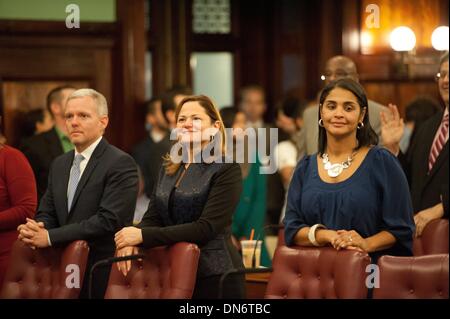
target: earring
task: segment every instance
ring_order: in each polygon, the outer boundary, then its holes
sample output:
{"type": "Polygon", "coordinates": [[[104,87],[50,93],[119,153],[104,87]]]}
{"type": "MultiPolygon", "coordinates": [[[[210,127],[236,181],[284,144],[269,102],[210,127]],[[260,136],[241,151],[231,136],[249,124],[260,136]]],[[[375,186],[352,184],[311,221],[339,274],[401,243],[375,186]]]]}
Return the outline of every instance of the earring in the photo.
{"type": "Polygon", "coordinates": [[[324,127],[323,122],[323,120],[321,119],[319,119],[318,123],[320,127],[324,127]]]}
{"type": "Polygon", "coordinates": [[[364,127],[364,123],[363,122],[359,122],[357,125],[357,129],[360,129],[364,127]]]}

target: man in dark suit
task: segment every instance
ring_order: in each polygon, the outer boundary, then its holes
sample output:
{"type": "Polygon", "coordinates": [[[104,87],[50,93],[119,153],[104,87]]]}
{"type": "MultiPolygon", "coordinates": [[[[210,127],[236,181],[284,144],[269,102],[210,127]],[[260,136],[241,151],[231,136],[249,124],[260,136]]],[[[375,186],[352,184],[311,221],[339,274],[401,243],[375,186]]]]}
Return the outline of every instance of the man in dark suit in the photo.
{"type": "MultiPolygon", "coordinates": [[[[134,161],[129,155],[109,144],[102,136],[108,123],[106,99],[99,93],[91,89],[81,89],[74,92],[69,98],[66,105],[65,114],[67,129],[71,140],[75,146],[75,150],[57,157],[51,165],[48,188],[40,203],[35,221],[28,219],[26,224],[19,226],[19,238],[32,247],[39,248],[69,243],[76,240],[88,240],[90,250],[87,267],[88,271],[94,263],[102,259],[114,256],[115,249],[114,234],[123,227],[131,224],[136,202],[138,182],[137,167],[134,161]]],[[[93,298],[102,298],[106,290],[110,267],[103,267],[96,271],[93,278],[93,298]]],[[[81,298],[86,297],[89,277],[87,272],[81,292],[81,298]]]]}
{"type": "Polygon", "coordinates": [[[154,98],[146,102],[146,125],[149,125],[149,133],[147,137],[133,148],[132,155],[141,170],[144,179],[145,187],[144,187],[146,195],[150,198],[152,194],[153,188],[156,183],[163,160],[163,156],[169,153],[172,143],[171,144],[168,128],[168,124],[164,118],[161,107],[161,100],[157,98],[154,98]]]}
{"type": "Polygon", "coordinates": [[[391,116],[382,116],[382,138],[386,146],[393,154],[397,155],[404,168],[406,174],[409,180],[412,199],[415,214],[414,218],[416,226],[416,236],[420,236],[424,228],[430,221],[444,217],[448,219],[449,209],[449,179],[448,129],[449,125],[448,115],[449,101],[449,81],[448,77],[449,61],[448,51],[441,59],[439,72],[437,78],[440,95],[445,105],[445,109],[439,112],[424,123],[421,127],[412,141],[407,153],[403,154],[399,149],[399,142],[403,134],[404,124],[395,105],[389,105],[391,116]]]}
{"type": "Polygon", "coordinates": [[[33,136],[23,141],[20,148],[27,158],[34,172],[36,178],[38,198],[39,201],[44,194],[47,187],[49,169],[53,160],[60,155],[73,149],[72,144],[67,136],[67,131],[64,116],[64,106],[70,94],[74,92],[75,88],[68,86],[61,86],[53,89],[47,96],[47,108],[55,123],[54,127],[48,131],[33,136]]]}

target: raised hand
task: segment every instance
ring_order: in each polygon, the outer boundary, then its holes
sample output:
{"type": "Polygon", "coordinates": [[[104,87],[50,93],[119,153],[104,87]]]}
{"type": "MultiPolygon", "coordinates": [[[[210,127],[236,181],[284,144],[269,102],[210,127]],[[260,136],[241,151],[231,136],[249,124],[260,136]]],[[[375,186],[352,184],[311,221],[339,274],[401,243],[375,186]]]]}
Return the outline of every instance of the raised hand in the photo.
{"type": "Polygon", "coordinates": [[[404,122],[399,113],[396,105],[390,103],[387,110],[383,110],[380,114],[381,124],[381,144],[397,156],[399,152],[399,144],[404,132],[404,122]]]}

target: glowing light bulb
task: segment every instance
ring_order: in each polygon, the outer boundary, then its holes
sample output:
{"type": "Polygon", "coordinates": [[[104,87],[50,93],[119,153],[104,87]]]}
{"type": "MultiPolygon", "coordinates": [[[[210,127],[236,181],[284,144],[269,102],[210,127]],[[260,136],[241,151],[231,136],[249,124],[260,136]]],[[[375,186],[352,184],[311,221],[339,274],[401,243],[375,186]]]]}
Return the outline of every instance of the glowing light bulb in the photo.
{"type": "Polygon", "coordinates": [[[398,51],[410,51],[415,48],[416,41],[416,37],[414,33],[409,27],[401,26],[396,28],[390,33],[390,44],[393,50],[398,51]]]}
{"type": "Polygon", "coordinates": [[[449,27],[447,26],[440,26],[435,29],[432,34],[431,39],[432,44],[433,48],[439,51],[449,50],[449,27]]]}

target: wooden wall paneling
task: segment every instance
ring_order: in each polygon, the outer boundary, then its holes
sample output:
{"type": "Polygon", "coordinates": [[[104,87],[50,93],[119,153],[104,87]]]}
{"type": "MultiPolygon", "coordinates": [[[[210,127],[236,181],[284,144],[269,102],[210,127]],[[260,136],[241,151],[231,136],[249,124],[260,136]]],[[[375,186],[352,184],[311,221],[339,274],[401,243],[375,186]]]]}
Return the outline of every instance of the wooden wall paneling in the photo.
{"type": "Polygon", "coordinates": [[[382,81],[364,82],[363,84],[369,98],[385,105],[392,103],[398,106],[401,116],[404,118],[406,106],[420,96],[428,96],[440,102],[440,99],[437,84],[433,82],[423,80],[421,81],[410,81],[406,82],[390,81],[382,81]]]}
{"type": "Polygon", "coordinates": [[[152,52],[152,71],[153,89],[154,95],[161,95],[162,93],[173,85],[173,39],[172,22],[173,18],[172,13],[172,1],[168,0],[169,1],[150,0],[150,7],[151,5],[150,29],[147,36],[150,45],[149,48],[152,52]]]}
{"type": "Polygon", "coordinates": [[[360,22],[360,32],[365,34],[366,39],[365,43],[361,43],[361,52],[372,54],[390,54],[392,50],[389,43],[389,34],[394,28],[402,25],[410,27],[414,31],[416,38],[416,51],[427,52],[427,49],[433,51],[431,44],[431,35],[434,29],[440,25],[442,8],[448,0],[417,0],[413,1],[407,0],[361,0],[360,12],[359,16],[360,22]],[[368,26],[365,22],[367,14],[364,9],[371,4],[377,5],[380,9],[380,14],[379,27],[368,26]]]}
{"type": "Polygon", "coordinates": [[[118,104],[117,112],[113,115],[112,120],[114,129],[118,132],[117,138],[121,147],[125,150],[130,151],[133,146],[144,136],[145,132],[143,128],[144,118],[141,117],[140,109],[145,100],[145,54],[147,50],[145,24],[145,5],[144,0],[124,1],[126,0],[117,0],[117,20],[121,28],[118,57],[121,70],[117,73],[120,84],[119,90],[115,92],[115,98],[118,104]]]}
{"type": "Polygon", "coordinates": [[[274,81],[272,72],[273,68],[273,53],[271,53],[273,46],[272,32],[273,20],[272,16],[274,12],[273,1],[265,0],[252,0],[248,1],[239,1],[239,8],[240,34],[241,66],[240,72],[241,76],[241,85],[244,86],[251,84],[256,84],[260,85],[265,89],[268,108],[266,115],[266,120],[272,120],[273,114],[273,83],[274,81]]]}
{"type": "MultiPolygon", "coordinates": [[[[7,138],[16,144],[17,135],[14,131],[13,126],[15,113],[11,109],[14,103],[10,94],[21,95],[21,91],[25,90],[27,99],[20,102],[20,108],[28,109],[42,104],[41,97],[38,102],[34,100],[44,90],[50,90],[50,86],[54,86],[66,83],[72,84],[77,87],[88,86],[95,88],[104,94],[110,105],[110,112],[115,113],[115,107],[111,92],[113,79],[112,74],[111,56],[116,42],[116,25],[112,23],[84,23],[80,29],[66,29],[64,22],[34,21],[18,21],[0,20],[0,72],[4,89],[6,83],[14,83],[15,87],[7,86],[8,105],[4,104],[5,95],[2,101],[1,110],[5,117],[6,131],[7,138]]],[[[107,130],[106,137],[113,143],[117,142],[112,130],[107,130]]]]}
{"type": "Polygon", "coordinates": [[[0,82],[0,86],[2,101],[2,114],[4,119],[2,128],[8,144],[18,148],[23,137],[23,132],[21,132],[22,116],[28,111],[40,108],[46,108],[46,97],[49,91],[55,87],[67,84],[71,85],[77,88],[88,87],[90,83],[82,81],[47,81],[43,80],[37,81],[17,80],[19,81],[4,81],[0,82]]]}
{"type": "Polygon", "coordinates": [[[365,87],[369,98],[385,104],[392,102],[397,104],[403,116],[405,107],[411,100],[420,95],[428,95],[439,99],[437,92],[437,85],[433,78],[440,53],[429,47],[429,33],[438,25],[434,24],[448,25],[448,0],[418,1],[420,2],[379,0],[375,1],[357,0],[359,1],[346,0],[342,2],[342,21],[343,25],[342,40],[343,54],[353,59],[357,64],[361,82],[365,87]],[[409,22],[412,29],[417,33],[419,46],[416,50],[415,61],[420,64],[411,66],[411,76],[395,72],[396,64],[399,60],[400,54],[393,52],[384,39],[379,40],[385,44],[374,44],[378,47],[370,52],[366,48],[362,49],[360,41],[361,32],[367,27],[364,25],[365,7],[368,3],[380,4],[381,15],[386,14],[381,20],[383,30],[376,30],[372,31],[384,33],[385,38],[396,20],[398,24],[404,20],[409,22]],[[413,12],[412,16],[408,15],[404,12],[413,12]],[[420,6],[424,10],[417,10],[420,6]]]}
{"type": "Polygon", "coordinates": [[[241,86],[241,63],[242,59],[241,48],[242,43],[241,38],[241,28],[240,5],[243,3],[238,0],[230,0],[230,10],[231,30],[229,34],[194,34],[192,27],[193,16],[192,11],[192,0],[186,0],[186,14],[188,23],[186,24],[187,44],[186,48],[187,60],[187,82],[190,87],[193,87],[192,78],[192,71],[190,65],[190,57],[193,52],[231,52],[233,55],[233,78],[234,104],[238,104],[239,93],[241,86]]]}
{"type": "Polygon", "coordinates": [[[191,28],[191,20],[189,19],[190,1],[184,0],[172,0],[173,15],[172,24],[173,36],[172,40],[173,52],[173,67],[172,72],[173,84],[190,86],[190,79],[188,78],[190,65],[189,61],[190,55],[187,48],[188,46],[188,34],[191,28]]]}
{"type": "Polygon", "coordinates": [[[319,52],[320,56],[319,63],[320,71],[321,73],[324,69],[326,61],[331,57],[342,53],[342,35],[343,15],[342,0],[322,0],[320,3],[320,9],[321,15],[319,21],[313,22],[313,26],[308,26],[308,28],[313,28],[315,24],[321,23],[320,49],[319,52]]]}

